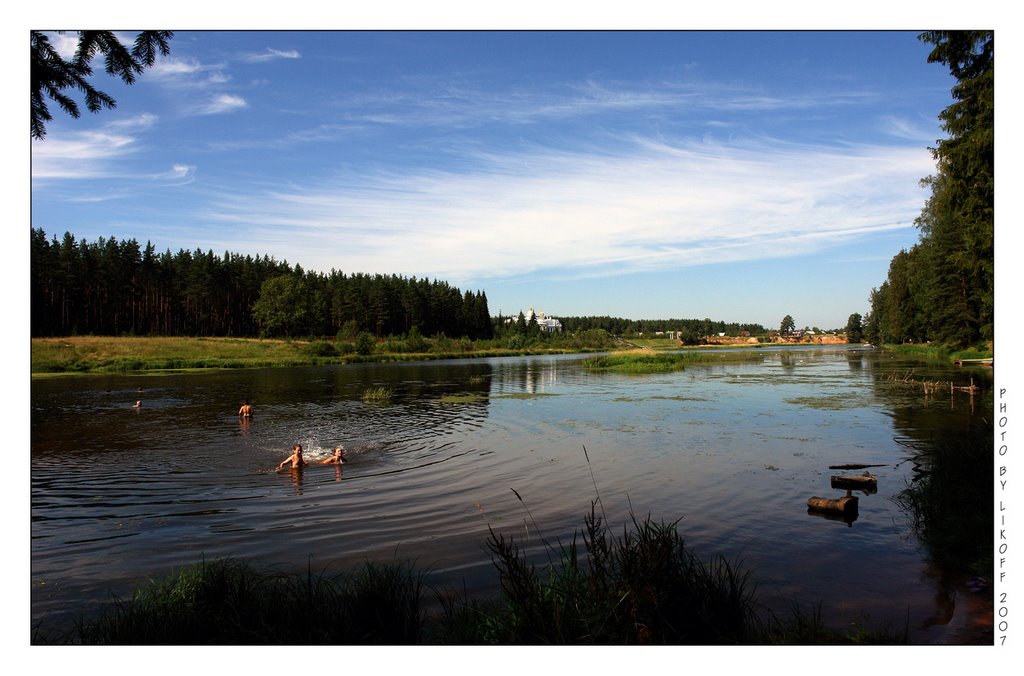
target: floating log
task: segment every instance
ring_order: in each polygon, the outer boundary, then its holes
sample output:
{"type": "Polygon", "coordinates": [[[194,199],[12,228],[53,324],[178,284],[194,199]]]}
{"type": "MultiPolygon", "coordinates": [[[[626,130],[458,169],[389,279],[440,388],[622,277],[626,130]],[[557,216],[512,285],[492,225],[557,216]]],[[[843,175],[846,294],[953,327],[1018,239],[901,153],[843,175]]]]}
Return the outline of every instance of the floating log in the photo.
{"type": "Polygon", "coordinates": [[[848,463],[850,464],[829,465],[828,469],[839,470],[852,470],[865,469],[875,467],[880,467],[887,466],[884,464],[866,464],[848,463]]]}
{"type": "Polygon", "coordinates": [[[843,489],[865,489],[867,490],[876,489],[877,485],[877,477],[865,471],[863,475],[847,475],[839,476],[835,475],[831,476],[831,487],[843,489]]]}
{"type": "Polygon", "coordinates": [[[810,510],[840,515],[846,518],[854,517],[855,518],[858,512],[858,497],[848,495],[837,499],[822,498],[815,496],[808,499],[807,504],[810,510]]]}

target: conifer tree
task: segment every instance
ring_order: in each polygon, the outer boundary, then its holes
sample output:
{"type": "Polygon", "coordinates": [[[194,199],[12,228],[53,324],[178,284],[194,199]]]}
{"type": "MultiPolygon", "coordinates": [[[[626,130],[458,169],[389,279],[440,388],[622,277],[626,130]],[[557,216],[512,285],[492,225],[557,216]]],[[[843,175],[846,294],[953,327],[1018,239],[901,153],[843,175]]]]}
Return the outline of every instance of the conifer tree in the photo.
{"type": "Polygon", "coordinates": [[[154,64],[158,53],[165,56],[170,52],[169,41],[173,34],[171,31],[141,31],[130,48],[121,43],[113,31],[78,31],[78,41],[75,53],[69,61],[62,57],[44,32],[30,31],[31,63],[31,138],[45,139],[46,124],[53,119],[46,101],[47,97],[52,100],[66,113],[74,118],[80,117],[80,108],[69,92],[77,90],[84,96],[86,108],[91,112],[115,108],[117,103],[110,95],[94,87],[88,79],[92,74],[92,60],[100,54],[104,55],[105,71],[130,85],[145,68],[154,64]]]}

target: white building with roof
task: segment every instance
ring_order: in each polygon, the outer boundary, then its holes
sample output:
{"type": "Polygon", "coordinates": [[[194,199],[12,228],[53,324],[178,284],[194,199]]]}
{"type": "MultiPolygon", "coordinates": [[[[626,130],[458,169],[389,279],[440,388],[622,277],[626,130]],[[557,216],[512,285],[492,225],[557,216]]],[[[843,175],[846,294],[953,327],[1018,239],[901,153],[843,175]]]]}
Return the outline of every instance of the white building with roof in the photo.
{"type": "MultiPolygon", "coordinates": [[[[536,313],[532,307],[524,315],[527,325],[529,325],[531,319],[535,320],[541,331],[547,333],[562,332],[562,327],[561,323],[557,318],[546,316],[544,312],[536,313]]],[[[506,319],[506,323],[516,322],[517,316],[506,319]]]]}

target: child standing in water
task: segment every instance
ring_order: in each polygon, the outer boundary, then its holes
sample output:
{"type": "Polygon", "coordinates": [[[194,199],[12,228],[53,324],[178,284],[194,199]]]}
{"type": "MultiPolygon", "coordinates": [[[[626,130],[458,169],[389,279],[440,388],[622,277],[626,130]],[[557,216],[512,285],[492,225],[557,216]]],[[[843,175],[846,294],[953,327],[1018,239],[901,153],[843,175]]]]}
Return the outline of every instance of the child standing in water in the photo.
{"type": "Polygon", "coordinates": [[[299,469],[308,464],[302,455],[302,448],[300,444],[295,444],[292,450],[292,454],[278,465],[277,470],[281,469],[290,463],[292,469],[299,469]]]}
{"type": "Polygon", "coordinates": [[[239,417],[246,418],[251,418],[253,414],[253,408],[248,399],[246,399],[241,406],[238,413],[239,417]]]}
{"type": "Polygon", "coordinates": [[[344,448],[341,446],[339,446],[334,449],[333,455],[322,462],[322,464],[332,464],[339,465],[344,463],[343,457],[344,453],[344,448]]]}

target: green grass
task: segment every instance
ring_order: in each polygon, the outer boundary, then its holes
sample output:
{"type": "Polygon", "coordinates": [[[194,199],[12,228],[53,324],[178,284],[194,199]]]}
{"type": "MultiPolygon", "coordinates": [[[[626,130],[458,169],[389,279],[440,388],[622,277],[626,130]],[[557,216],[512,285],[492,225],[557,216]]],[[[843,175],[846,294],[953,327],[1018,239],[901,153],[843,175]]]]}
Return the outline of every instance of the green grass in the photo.
{"type": "Polygon", "coordinates": [[[488,347],[494,341],[481,341],[476,344],[464,340],[456,341],[444,338],[421,339],[427,347],[425,352],[389,352],[388,347],[400,347],[391,339],[377,342],[369,354],[356,354],[354,344],[324,340],[289,340],[233,338],[73,336],[60,338],[33,338],[31,342],[31,372],[35,377],[87,373],[117,373],[197,370],[392,362],[495,357],[542,354],[561,354],[593,350],[583,345],[574,348],[562,345],[547,347],[530,346],[519,349],[488,347]]]}
{"type": "Polygon", "coordinates": [[[690,362],[683,353],[657,353],[644,350],[595,356],[584,359],[581,364],[585,369],[611,371],[636,374],[670,372],[684,369],[686,364],[690,362]]]}
{"type": "Polygon", "coordinates": [[[45,373],[123,372],[149,370],[172,370],[222,368],[244,368],[287,365],[310,365],[333,359],[316,355],[308,341],[297,341],[219,338],[112,337],[77,336],[62,338],[34,338],[31,345],[31,369],[33,374],[45,373]]]}
{"type": "Polygon", "coordinates": [[[691,365],[723,363],[733,363],[749,361],[758,362],[764,359],[763,354],[756,352],[699,352],[695,351],[673,352],[657,352],[650,350],[632,350],[628,351],[584,358],[581,365],[587,369],[639,374],[660,373],[682,370],[691,365]]]}
{"type": "Polygon", "coordinates": [[[979,346],[963,349],[953,349],[943,345],[933,344],[902,344],[900,345],[886,345],[882,348],[888,352],[892,352],[902,356],[917,358],[926,361],[948,363],[958,359],[970,359],[993,358],[994,352],[991,346],[979,346]]]}

